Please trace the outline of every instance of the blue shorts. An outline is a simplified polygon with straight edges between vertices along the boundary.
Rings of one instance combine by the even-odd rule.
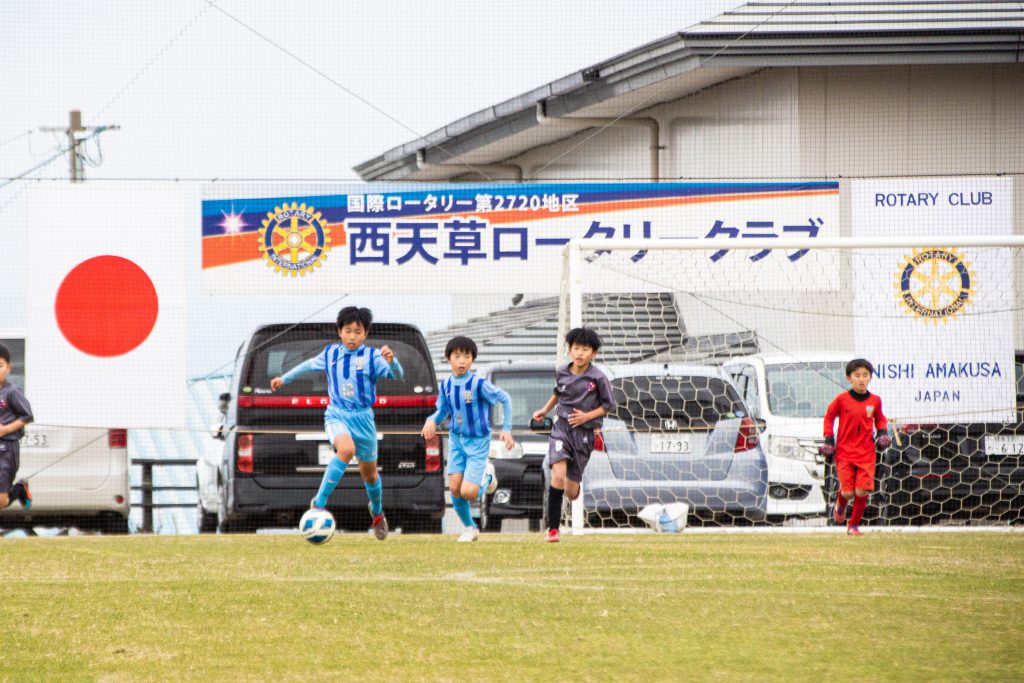
[[[336,438],[341,435],[350,435],[355,445],[355,457],[361,462],[373,462],[377,460],[378,454],[378,442],[376,426],[372,409],[366,409],[361,411],[333,412],[325,416],[325,428],[329,441],[333,445]]]
[[[463,474],[463,481],[480,486],[482,483],[490,449],[491,439],[489,435],[478,437],[463,436],[451,433],[449,439],[448,475]]]

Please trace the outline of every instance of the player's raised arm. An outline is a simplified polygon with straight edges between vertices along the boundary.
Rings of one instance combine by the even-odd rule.
[[[289,383],[299,376],[311,372],[322,371],[326,368],[326,363],[325,359],[327,350],[293,368],[280,377],[276,377],[271,380],[271,388],[274,392],[284,385]]]
[[[398,360],[389,346],[386,345],[380,348],[380,353],[374,356],[374,362],[376,366],[376,371],[379,376],[387,377],[400,380],[404,377],[404,370]]]

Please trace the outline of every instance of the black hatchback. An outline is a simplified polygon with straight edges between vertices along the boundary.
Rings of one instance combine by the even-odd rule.
[[[499,530],[503,518],[528,519],[531,526],[539,527],[542,518],[545,482],[543,465],[548,449],[548,435],[529,432],[532,413],[545,404],[555,388],[555,366],[553,362],[531,361],[516,361],[493,365],[483,369],[480,375],[507,392],[512,400],[512,427],[517,446],[509,452],[499,440],[492,443],[491,462],[494,467],[497,487],[493,494],[487,495],[481,514],[481,527],[485,530]],[[491,420],[493,432],[497,433],[503,423],[502,406],[498,404],[492,408]]]
[[[218,478],[218,528],[223,532],[249,531],[259,526],[295,524],[317,492],[325,467],[335,455],[323,429],[324,412],[329,402],[325,373],[307,373],[272,394],[269,381],[339,340],[334,323],[271,324],[259,328],[239,348],[230,394],[226,398],[224,455]],[[374,411],[378,433],[378,468],[384,484],[383,504],[392,527],[410,531],[439,532],[445,509],[443,463],[440,440],[425,444],[418,430],[433,411],[436,398],[436,378],[424,338],[417,328],[404,324],[374,323],[365,344],[373,347],[390,346],[405,370],[403,379],[380,379]],[[354,459],[327,505],[341,526],[358,529],[369,525],[365,490]]]

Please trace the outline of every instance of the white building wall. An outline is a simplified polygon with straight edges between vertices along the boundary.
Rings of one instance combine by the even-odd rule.
[[[1015,175],[1016,233],[1024,233],[1024,64],[983,65],[772,68],[718,84],[698,93],[639,113],[657,118],[662,127],[661,179],[841,179],[840,234],[849,235],[848,178],[887,176],[1001,174]],[[647,131],[614,127],[603,130],[589,129],[559,143],[532,150],[516,159],[530,180],[644,179],[648,172]],[[714,311],[687,296],[679,301],[691,333],[733,331],[737,319],[758,330],[765,338],[798,349],[836,348],[837,339],[852,339],[852,319],[832,318],[825,325],[819,316],[783,317],[771,310],[717,301]],[[806,310],[848,310],[850,272],[842,272],[843,291],[833,294],[786,295],[785,305]],[[1017,348],[1024,348],[1024,323],[1018,315]],[[1016,260],[1015,282],[1024,284],[1024,262]],[[1018,308],[1024,308],[1024,285],[1015,287]],[[771,299],[759,294],[756,300],[769,306]]]

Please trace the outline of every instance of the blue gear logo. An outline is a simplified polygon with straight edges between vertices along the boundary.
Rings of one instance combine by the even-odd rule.
[[[915,249],[911,255],[906,257],[897,275],[895,286],[900,302],[908,313],[933,324],[947,323],[963,311],[971,302],[973,278],[969,263],[965,262],[962,254],[953,248]]]
[[[305,276],[321,266],[330,248],[331,241],[329,230],[320,213],[314,207],[294,202],[273,209],[262,222],[262,228],[259,232],[259,248],[270,267],[287,277]]]

